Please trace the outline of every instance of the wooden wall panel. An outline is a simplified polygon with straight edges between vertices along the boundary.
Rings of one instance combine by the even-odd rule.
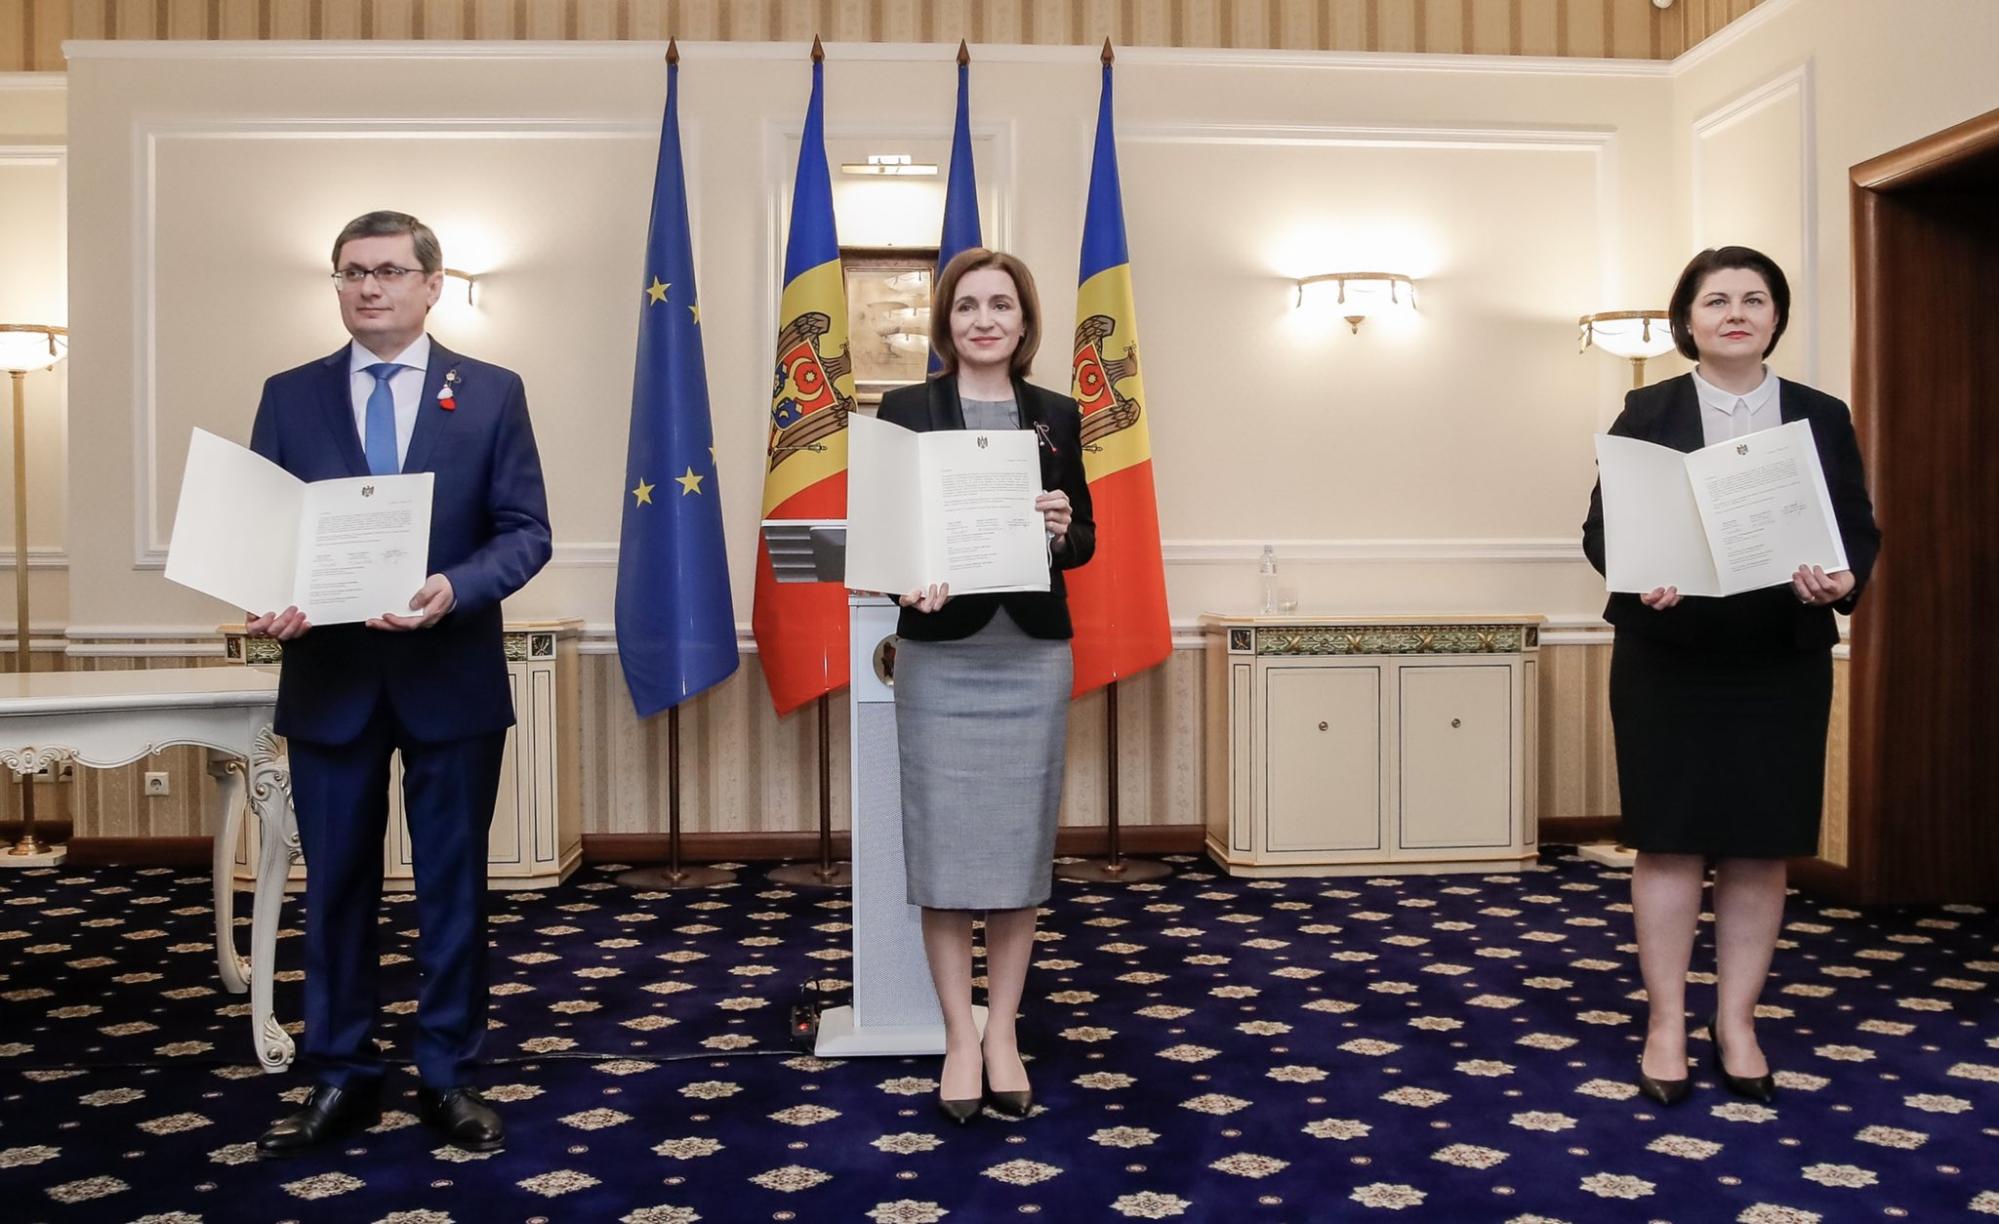
[[[1540,653],[1538,707],[1538,777],[1539,815],[1542,820],[1614,817],[1620,814],[1615,754],[1608,708],[1608,684],[1611,648],[1606,644],[1544,647]]]
[[[1754,8],[1761,0],[1681,0],[1663,12],[1646,0],[531,0],[51,0],[0,0],[0,71],[61,71],[64,39],[290,39],[659,40],[670,34],[694,41],[809,41],[815,32],[830,41],[1093,45],[1107,37],[1122,45],[1671,59]]]
[[[1850,865],[1850,837],[1849,810],[1851,669],[1849,660],[1835,660],[1832,706],[1828,736],[1822,828],[1818,857],[1842,869]]]

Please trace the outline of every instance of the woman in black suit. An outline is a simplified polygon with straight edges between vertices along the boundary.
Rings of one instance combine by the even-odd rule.
[[[1611,596],[1603,616],[1615,627],[1610,696],[1623,810],[1623,841],[1638,852],[1632,880],[1634,919],[1650,1018],[1638,1085],[1649,1098],[1668,1106],[1687,1096],[1685,984],[1701,908],[1705,861],[1713,858],[1718,1000],[1708,1026],[1716,1065],[1728,1090],[1760,1102],[1772,1099],[1775,1085],[1754,1029],[1754,1014],[1782,922],[1786,858],[1817,852],[1832,683],[1831,649],[1840,638],[1833,612],[1851,612],[1871,570],[1880,543],[1848,408],[1834,397],[1772,375],[1763,363],[1786,329],[1791,295],[1784,274],[1767,256],[1745,247],[1701,251],[1684,270],[1668,308],[1678,350],[1699,364],[1693,373],[1632,391],[1610,432],[1688,451],[1794,421],[1809,421],[1850,568],[1832,573],[1801,564],[1787,584],[1720,598],[1682,597],[1674,587]],[[1584,525],[1584,551],[1600,573],[1606,566],[1600,484]]]
[[[878,418],[912,429],[1031,430],[1036,434],[1043,489],[1035,504],[1044,519],[1050,558],[1049,591],[953,597],[941,584],[901,595],[895,679],[908,901],[921,907],[926,953],[947,1032],[938,1106],[955,1123],[969,1122],[985,1099],[1001,1113],[1023,1117],[1031,1108],[1031,1094],[1014,1027],[1033,947],[1036,907],[1050,895],[1055,832],[1064,770],[1066,722],[1071,683],[1070,622],[1061,571],[1083,565],[1095,550],[1090,496],[1081,459],[1079,408],[1069,396],[1024,381],[1041,337],[1040,306],[1027,268],[1013,256],[974,247],[953,258],[939,275],[933,296],[931,339],[942,369],[931,380],[884,395]],[[988,1015],[982,1040],[972,1011],[973,916],[986,913]]]

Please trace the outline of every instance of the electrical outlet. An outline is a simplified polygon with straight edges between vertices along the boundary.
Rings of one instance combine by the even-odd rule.
[[[168,771],[149,771],[144,774],[144,792],[147,797],[167,797],[170,793],[170,784]]]

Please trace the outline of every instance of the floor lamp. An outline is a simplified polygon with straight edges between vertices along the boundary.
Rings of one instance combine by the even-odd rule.
[[[1633,388],[1645,386],[1644,365],[1648,359],[1668,353],[1676,347],[1671,333],[1667,312],[1662,310],[1599,311],[1579,318],[1579,352],[1594,347],[1616,356],[1628,359],[1633,363]]]
[[[12,390],[14,549],[16,625],[16,660],[17,686],[25,686],[30,666],[31,631],[29,610],[25,384],[28,373],[54,368],[68,353],[67,328],[38,324],[0,324],[0,368],[11,376]],[[44,846],[35,835],[35,774],[23,774],[21,791],[22,833],[16,844],[0,858],[0,865],[49,865],[60,861],[61,852]]]
[[[1654,309],[1598,312],[1578,318],[1579,353],[1594,348],[1614,356],[1627,359],[1633,364],[1633,389],[1645,386],[1645,368],[1647,360],[1675,350],[1668,312]],[[1582,858],[1602,865],[1628,869],[1635,863],[1635,853],[1619,842],[1601,842],[1577,847]]]

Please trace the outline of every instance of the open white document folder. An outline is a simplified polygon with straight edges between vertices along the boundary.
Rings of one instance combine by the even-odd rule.
[[[1033,507],[1041,486],[1035,433],[1024,430],[988,431],[953,430],[918,433],[875,418],[849,416],[846,584],[849,589],[900,594],[938,583],[948,584],[952,595],[1013,591],[1047,591],[1050,560],[1043,516]]]
[[[306,483],[251,451],[198,428],[192,433],[165,573],[167,578],[257,615],[296,606],[314,626],[358,622],[387,613],[409,615],[408,602],[425,583],[434,478],[431,473],[345,478]]]
[[[1800,565],[1816,565],[1831,573],[1849,568],[1809,422],[1798,421],[1686,453],[1635,439],[1601,434],[1595,437],[1602,497],[1608,590],[1641,594],[1663,586],[1675,586],[1682,595],[1721,596],[1787,583]]]

